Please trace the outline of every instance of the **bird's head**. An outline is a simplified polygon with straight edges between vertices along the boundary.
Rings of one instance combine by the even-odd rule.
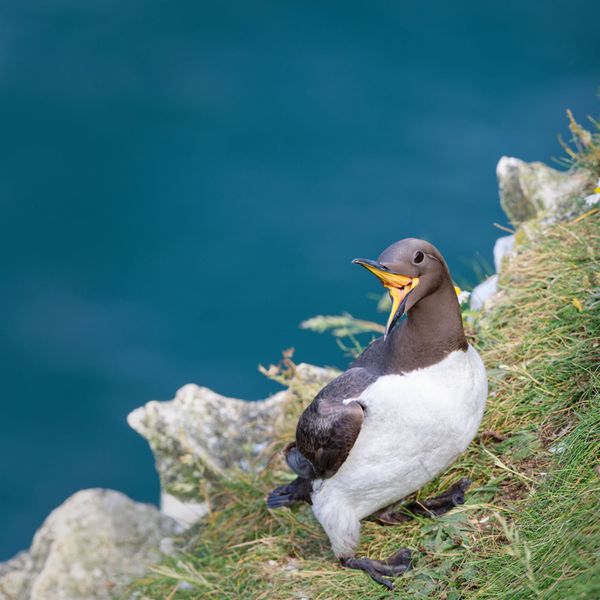
[[[384,335],[384,340],[388,336],[393,327],[403,314],[407,312],[421,300],[437,291],[442,286],[452,285],[447,266],[440,252],[430,243],[420,239],[412,238],[406,238],[393,244],[383,251],[376,261],[358,258],[353,260],[353,264],[359,264],[374,274],[388,291],[392,301],[391,311],[387,323]]]

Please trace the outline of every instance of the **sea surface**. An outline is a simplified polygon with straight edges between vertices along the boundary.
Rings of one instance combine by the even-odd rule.
[[[544,161],[563,155],[556,136],[567,136],[565,109],[570,107],[580,119],[600,113],[597,95],[600,78],[600,3],[590,0],[480,2],[476,1],[266,2],[2,0],[0,14],[0,561],[26,547],[47,513],[80,488],[100,486],[121,490],[137,500],[157,502],[159,488],[149,448],[125,423],[127,412],[151,399],[168,399],[184,383],[197,382],[238,398],[259,399],[278,389],[257,372],[257,365],[278,361],[282,350],[294,346],[296,360],[343,367],[348,360],[332,338],[298,329],[299,321],[317,314],[349,313],[383,321],[372,297],[380,293],[376,280],[350,261],[357,256],[374,258],[389,244],[405,236],[426,237],[442,250],[457,281],[472,285],[491,262],[491,247],[506,221],[498,205],[495,165],[503,154]]]

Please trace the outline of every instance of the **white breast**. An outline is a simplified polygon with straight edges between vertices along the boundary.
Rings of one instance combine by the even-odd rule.
[[[361,394],[359,401],[365,408],[365,418],[359,437],[344,464],[332,478],[315,483],[313,500],[317,505],[331,501],[351,505],[359,520],[417,490],[450,465],[464,451],[475,435],[482,417],[487,395],[487,379],[484,366],[476,350],[469,346],[468,351],[454,351],[438,364],[403,375],[388,375],[381,377]]]

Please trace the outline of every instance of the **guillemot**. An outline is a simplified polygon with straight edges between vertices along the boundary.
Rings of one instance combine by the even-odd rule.
[[[394,584],[385,577],[397,576],[412,567],[410,551],[404,548],[385,560],[355,557],[361,520],[380,511],[379,520],[385,524],[406,520],[405,512],[392,510],[393,505],[419,489],[451,465],[475,437],[483,415],[487,394],[487,374],[479,354],[466,340],[459,305],[447,265],[439,251],[431,243],[409,237],[388,247],[376,260],[356,259],[352,262],[363,266],[377,277],[390,294],[392,305],[384,335],[371,343],[347,370],[323,388],[300,417],[296,432],[296,440],[286,447],[286,462],[299,477],[290,484],[276,488],[266,500],[270,509],[304,501],[312,504],[313,512],[328,536],[334,553],[344,567],[365,570],[373,579],[392,590]],[[464,502],[464,493],[471,481],[463,478],[445,493],[432,499],[405,505],[404,509],[430,516],[439,515]]]

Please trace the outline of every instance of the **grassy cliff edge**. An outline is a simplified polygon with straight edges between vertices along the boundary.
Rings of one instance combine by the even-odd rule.
[[[600,344],[599,211],[582,209],[573,217],[558,219],[533,218],[517,227],[515,249],[502,270],[493,307],[481,314],[470,315],[468,333],[487,366],[491,390],[481,431],[467,452],[449,470],[417,494],[423,498],[443,489],[464,475],[474,480],[465,505],[435,520],[420,518],[399,526],[383,527],[372,521],[364,522],[359,553],[374,557],[385,556],[404,546],[414,549],[415,569],[396,580],[396,592],[388,593],[360,572],[342,569],[334,560],[326,537],[307,506],[270,512],[263,503],[266,492],[289,477],[278,452],[292,436],[296,418],[321,383],[291,379],[296,388],[286,409],[289,414],[278,438],[267,450],[273,457],[268,468],[252,473],[233,473],[223,479],[212,497],[210,516],[184,536],[181,553],[152,568],[148,576],[134,583],[129,593],[138,598],[294,599],[435,598],[448,600],[463,598],[560,598],[571,599],[600,597],[600,493],[600,414],[598,396]],[[274,374],[284,382],[295,369],[289,359],[286,368]]]

